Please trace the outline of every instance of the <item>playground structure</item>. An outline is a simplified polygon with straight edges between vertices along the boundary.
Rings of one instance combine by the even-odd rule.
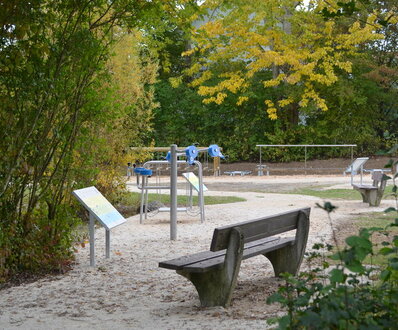
[[[259,144],[255,146],[260,148],[259,149],[259,164],[257,167],[258,176],[260,176],[264,175],[264,170],[266,170],[268,176],[269,174],[269,167],[265,165],[262,164],[262,148],[265,147],[303,147],[304,149],[304,168],[297,168],[300,169],[304,169],[306,174],[309,169],[307,166],[307,148],[310,147],[347,147],[351,148],[351,160],[353,160],[353,148],[357,146],[356,144],[335,144],[331,145],[327,144],[323,145],[308,145],[304,144],[294,145],[271,145]],[[334,168],[329,168],[332,169],[336,169]],[[291,168],[288,170],[292,170]]]
[[[198,148],[193,145],[183,149],[178,149],[177,145],[173,144],[170,148],[165,161],[148,161],[141,167],[135,168],[134,171],[137,176],[137,186],[141,191],[140,218],[140,222],[141,224],[145,213],[145,217],[146,219],[148,208],[148,190],[158,190],[165,189],[170,191],[170,208],[160,208],[159,211],[166,211],[170,212],[170,240],[177,240],[177,212],[182,211],[188,211],[189,207],[183,208],[177,208],[177,188],[178,164],[185,163],[189,164],[191,166],[196,165],[198,169],[198,183],[194,184],[186,175],[186,179],[190,182],[190,195],[189,202],[192,208],[192,188],[196,189],[198,193],[198,200],[201,222],[204,222],[204,198],[203,193],[204,189],[203,180],[203,169],[201,163],[195,159],[200,155],[198,154],[206,152],[211,157],[224,158],[218,145],[213,144],[206,148]],[[170,163],[170,184],[166,186],[160,185],[149,185],[148,177],[152,176],[153,171],[147,168],[150,165],[164,164],[165,163]],[[183,156],[186,160],[177,160]],[[146,201],[145,207],[144,211],[144,204]]]
[[[168,160],[152,160],[144,163],[143,167],[135,169],[137,183],[137,187],[141,190],[140,213],[140,222],[142,225],[143,219],[147,219],[149,209],[148,208],[148,190],[155,190],[159,194],[159,190],[170,190],[171,186],[170,185],[161,185],[160,180],[158,175],[156,175],[156,181],[155,185],[149,185],[148,178],[154,173],[149,167],[153,165],[158,165],[171,164]],[[183,173],[183,175],[188,181],[188,177],[194,176],[198,181],[198,185],[189,184],[189,194],[187,203],[187,207],[178,207],[177,212],[184,212],[194,214],[193,207],[193,188],[198,192],[198,203],[201,222],[204,222],[204,201],[203,192],[206,188],[203,184],[203,173],[202,164],[198,161],[195,160],[191,166],[197,166],[198,178],[191,172]],[[158,212],[170,212],[170,207],[157,207]],[[186,164],[186,161],[181,160],[177,160],[178,165]]]
[[[199,153],[197,160],[202,163],[202,168],[204,175],[205,173],[217,176],[221,176],[221,170],[220,157],[216,156],[210,158],[209,153],[205,152],[203,153]],[[129,147],[133,151],[142,151],[147,152],[152,154],[152,160],[163,160],[165,159],[164,155],[170,152],[170,147]],[[156,171],[162,172],[166,172],[170,164],[171,163],[168,162],[156,164]],[[127,177],[131,176],[133,172],[133,167],[131,163],[127,163]],[[208,148],[201,146],[196,146],[197,150],[203,150]],[[210,163],[209,158],[213,160],[212,164]],[[219,149],[222,151],[222,148]],[[185,149],[185,147],[181,149]]]

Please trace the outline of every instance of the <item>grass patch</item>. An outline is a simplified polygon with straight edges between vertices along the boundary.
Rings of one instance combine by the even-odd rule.
[[[309,188],[308,187],[304,188],[301,188],[288,192],[288,194],[292,194],[307,195],[317,197],[324,199],[334,199],[355,200],[362,200],[361,194],[357,191],[353,189],[325,189],[325,187],[313,187]],[[388,196],[392,193],[392,185],[386,187],[383,199],[392,199],[392,196]]]
[[[239,197],[232,196],[204,196],[205,205],[226,204],[230,203],[243,202],[247,200]],[[141,197],[141,193],[134,192],[130,192],[124,199],[123,203],[130,205],[134,205],[139,206]],[[158,201],[166,205],[170,205],[170,195],[166,194],[148,194],[148,201],[150,202],[154,201]],[[177,202],[178,206],[185,206],[188,201],[188,196],[184,195],[177,195]],[[198,196],[193,196],[193,204],[196,205],[198,204]]]
[[[378,232],[373,233],[371,241],[373,242],[375,255],[371,257],[367,257],[364,262],[366,264],[370,264],[374,265],[379,266],[385,265],[387,260],[388,256],[383,256],[378,254],[378,252],[383,246],[382,242],[391,242],[394,236],[394,235],[398,235],[398,227],[391,227],[386,230],[382,230],[388,225],[394,222],[394,219],[398,217],[396,212],[384,213],[379,213],[375,212],[373,213],[364,214],[353,218],[352,217],[351,222],[348,226],[352,227],[351,233],[347,236],[357,235],[361,228],[370,228],[377,227],[383,229]]]

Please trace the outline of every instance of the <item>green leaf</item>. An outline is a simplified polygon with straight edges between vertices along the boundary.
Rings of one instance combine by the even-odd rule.
[[[386,209],[383,211],[386,213],[397,211],[396,208],[392,207],[390,207]]]
[[[367,239],[362,237],[356,236],[351,236],[346,239],[346,242],[349,246],[354,247],[358,247],[372,250],[372,243]]]
[[[387,270],[383,270],[380,274],[380,276],[381,280],[386,281],[390,278],[391,274],[391,271]]]
[[[394,162],[391,158],[386,165],[383,167],[388,168],[392,168],[393,164],[393,162]]]
[[[345,280],[345,275],[341,269],[333,269],[330,273],[330,280],[335,283],[343,283]]]
[[[357,273],[363,273],[365,270],[364,266],[363,266],[359,261],[355,260],[351,262],[346,264],[346,267],[351,271]]]
[[[279,325],[278,329],[290,329],[291,321],[290,317],[287,315],[279,319]]]
[[[340,253],[336,253],[334,254],[329,256],[330,259],[333,260],[341,260],[341,256]]]
[[[390,265],[390,267],[394,270],[398,270],[398,262],[391,262]]]
[[[394,252],[395,251],[391,248],[383,247],[385,248],[380,249],[379,253],[382,255],[386,255],[390,254]]]

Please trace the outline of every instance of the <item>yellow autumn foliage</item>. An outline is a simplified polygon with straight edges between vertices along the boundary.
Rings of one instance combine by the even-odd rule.
[[[331,11],[338,11],[338,1],[312,0],[307,5],[304,1],[290,0],[253,0],[249,1],[237,0],[226,2],[219,0],[204,1],[203,7],[208,8],[210,14],[203,19],[204,23],[195,30],[192,36],[192,43],[195,50],[199,50],[199,57],[186,72],[195,78],[191,85],[197,87],[199,94],[205,97],[204,102],[221,104],[230,94],[238,94],[237,106],[248,100],[248,96],[242,96],[257,80],[251,79],[259,72],[270,72],[270,78],[259,82],[266,88],[276,88],[283,85],[291,85],[296,87],[283,99],[271,104],[269,99],[265,101],[268,115],[272,120],[277,118],[278,109],[294,103],[304,108],[313,105],[323,111],[327,110],[327,104],[318,91],[317,85],[331,86],[337,82],[340,72],[352,73],[352,63],[346,58],[359,54],[359,45],[383,37],[376,33],[377,25],[377,13],[370,14],[365,21],[353,21],[349,29],[342,29],[333,22],[323,20],[319,12],[325,7]],[[218,78],[218,83],[210,83],[209,79]],[[241,65],[242,70],[236,71],[237,62]],[[193,51],[187,51],[185,55],[193,54]]]
[[[142,155],[132,153],[128,147],[132,145],[139,146],[143,136],[151,130],[152,111],[157,105],[154,101],[154,93],[150,87],[156,80],[158,66],[156,61],[140,52],[140,45],[144,37],[139,31],[125,32],[120,30],[120,37],[113,49],[115,55],[108,61],[108,69],[112,75],[112,80],[104,84],[103,88],[113,88],[115,100],[114,105],[118,109],[113,111],[113,115],[105,125],[96,128],[98,138],[104,141],[102,150],[93,150],[98,153],[98,168],[97,185],[104,191],[111,192],[122,186],[122,177],[125,173],[124,168],[128,162],[141,160]]]

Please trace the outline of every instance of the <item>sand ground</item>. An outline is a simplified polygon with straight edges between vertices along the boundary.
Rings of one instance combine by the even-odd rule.
[[[308,249],[316,242],[330,242],[332,229],[325,212],[315,206],[321,199],[309,196],[274,193],[269,191],[283,191],[304,186],[350,187],[350,177],[338,176],[291,176],[275,177],[237,176],[205,177],[205,183],[209,188],[207,195],[229,195],[245,197],[246,201],[230,204],[206,206],[206,222],[200,223],[198,216],[192,217],[184,213],[178,213],[177,241],[170,241],[169,213],[159,213],[140,224],[138,215],[128,218],[126,223],[113,229],[111,233],[111,259],[104,259],[104,230],[99,227],[96,231],[96,267],[89,267],[89,246],[79,247],[76,256],[76,263],[71,271],[63,275],[47,277],[32,283],[27,283],[0,291],[0,329],[200,329],[267,329],[266,319],[281,313],[279,306],[266,304],[265,300],[282,282],[274,277],[270,263],[262,255],[243,261],[231,307],[201,308],[197,294],[192,284],[173,271],[159,268],[157,262],[188,254],[208,250],[214,228],[220,226],[304,207],[311,207],[311,222]],[[350,218],[361,213],[380,212],[393,204],[393,200],[383,200],[380,207],[370,207],[360,201],[340,201],[333,201],[339,207],[333,214],[333,224],[350,223]],[[134,190],[134,183],[130,181],[127,188]],[[304,261],[302,268],[308,267]]]

